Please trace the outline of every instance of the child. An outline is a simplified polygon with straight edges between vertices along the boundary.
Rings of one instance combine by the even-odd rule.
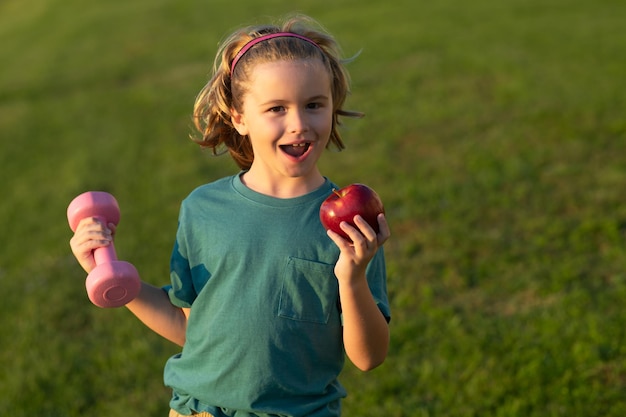
[[[193,108],[196,125],[203,136],[197,142],[218,152],[225,147],[240,167],[242,172],[197,188],[182,202],[177,233],[171,261],[171,285],[160,289],[143,282],[139,296],[126,307],[155,332],[182,346],[182,352],[167,361],[163,380],[173,391],[170,416],[190,415],[217,416],[298,416],[322,417],[340,416],[340,399],[346,395],[337,378],[344,364],[344,353],[360,369],[369,370],[384,362],[388,348],[390,315],[386,291],[386,275],[382,244],[391,236],[384,215],[379,215],[379,235],[359,216],[354,217],[356,228],[345,223],[341,226],[354,243],[321,226],[318,207],[335,186],[318,171],[317,161],[330,142],[342,149],[343,145],[337,129],[339,116],[359,116],[341,108],[348,91],[348,77],[339,58],[337,43],[308,17],[292,17],[281,26],[252,27],[234,33],[222,45],[215,62],[213,77],[200,93]],[[70,246],[82,267],[88,272],[95,266],[91,250],[110,243],[116,226],[101,224],[95,219],[85,219],[77,229]]]

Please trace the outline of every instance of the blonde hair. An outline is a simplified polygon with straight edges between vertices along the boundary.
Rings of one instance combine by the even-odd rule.
[[[241,169],[248,170],[255,159],[249,137],[240,135],[231,122],[231,109],[242,112],[242,99],[247,92],[246,87],[256,64],[280,60],[293,60],[319,58],[331,74],[332,85],[333,115],[331,134],[327,147],[332,143],[340,150],[345,148],[338,129],[340,123],[339,116],[362,117],[363,113],[343,110],[342,107],[349,92],[350,77],[343,64],[349,61],[341,58],[341,50],[334,38],[330,35],[314,20],[306,16],[298,15],[287,19],[282,24],[265,26],[251,26],[237,31],[228,37],[220,46],[213,66],[213,75],[197,96],[194,106],[193,117],[195,126],[202,136],[193,140],[203,147],[211,149],[216,156],[227,151]],[[231,75],[232,61],[241,49],[250,41],[260,36],[280,32],[288,32],[297,34],[312,40],[315,44],[293,37],[281,37],[261,42],[246,52],[237,63]]]

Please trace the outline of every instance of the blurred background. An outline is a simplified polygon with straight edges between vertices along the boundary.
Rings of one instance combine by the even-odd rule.
[[[393,312],[391,350],[385,365],[365,375],[349,364],[341,377],[350,394],[344,402],[345,416],[623,416],[626,412],[626,214],[625,3],[619,0],[399,1],[345,0],[294,3],[290,1],[115,0],[106,2],[90,0],[0,1],[0,172],[2,195],[0,206],[0,393],[0,415],[48,417],[138,415],[167,416],[170,392],[162,384],[163,363],[179,349],[148,330],[125,309],[101,310],[90,303],[83,288],[85,275],[71,255],[65,209],[74,196],[88,190],[107,190],[116,196],[123,212],[115,244],[119,257],[133,263],[148,283],[166,285],[180,201],[195,187],[238,171],[228,156],[214,157],[190,141],[193,100],[206,81],[220,40],[238,26],[271,21],[289,12],[303,12],[320,21],[340,41],[346,56],[361,55],[349,65],[354,89],[345,107],[367,113],[363,120],[345,120],[345,152],[327,152],[320,164],[324,174],[340,185],[362,181],[377,190],[385,204],[394,237],[386,244],[389,294]]]

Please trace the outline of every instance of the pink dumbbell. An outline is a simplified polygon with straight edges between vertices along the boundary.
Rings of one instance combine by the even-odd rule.
[[[139,275],[135,267],[128,262],[118,261],[113,243],[94,250],[94,258],[97,265],[89,274],[86,280],[86,287],[89,298],[96,305],[100,307],[119,307],[125,305],[137,296],[141,285]],[[92,191],[77,196],[69,205],[67,211],[67,216],[71,230],[75,232],[81,219],[89,217],[96,217],[105,224],[112,223],[118,225],[120,214],[118,203],[112,195],[106,192]]]

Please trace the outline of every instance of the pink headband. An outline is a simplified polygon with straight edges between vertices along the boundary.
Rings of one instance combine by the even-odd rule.
[[[295,33],[289,32],[280,32],[276,33],[273,33],[261,36],[253,39],[244,45],[234,58],[231,65],[231,69],[230,73],[232,74],[238,62],[243,56],[249,50],[254,46],[259,43],[263,41],[279,37],[294,37],[306,41],[319,48],[321,47],[317,43],[310,39],[304,36]]]

